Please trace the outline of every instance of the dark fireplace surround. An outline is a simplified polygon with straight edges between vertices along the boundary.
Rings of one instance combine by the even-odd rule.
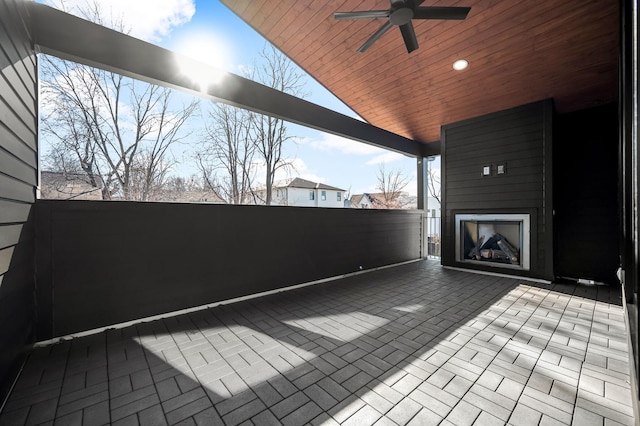
[[[550,281],[554,280],[553,177],[552,157],[553,121],[553,100],[545,100],[443,126],[441,132],[442,174],[442,264],[446,266],[539,279]]]

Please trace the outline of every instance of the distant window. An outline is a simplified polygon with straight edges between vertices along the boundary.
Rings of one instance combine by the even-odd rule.
[[[309,191],[309,200],[314,200],[315,198],[315,196],[314,191]]]
[[[321,194],[321,199],[322,201],[326,201],[326,191],[322,191]]]
[[[342,196],[341,192],[337,192],[337,200],[338,202],[342,200]]]
[[[433,209],[432,212],[432,217],[436,217],[436,209]]]

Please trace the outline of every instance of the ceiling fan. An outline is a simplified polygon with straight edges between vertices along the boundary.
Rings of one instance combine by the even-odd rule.
[[[412,23],[412,19],[465,20],[471,8],[469,7],[443,7],[435,6],[420,7],[424,0],[391,0],[391,8],[387,10],[353,11],[354,12],[335,12],[333,17],[337,20],[362,19],[388,18],[388,21],[379,28],[358,50],[358,52],[364,52],[376,41],[390,29],[394,26],[399,26],[408,52],[409,53],[419,48],[418,43]]]

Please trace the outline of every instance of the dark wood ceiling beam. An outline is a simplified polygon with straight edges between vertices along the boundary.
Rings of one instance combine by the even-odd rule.
[[[197,83],[180,71],[179,62],[183,57],[176,53],[87,21],[38,3],[29,3],[32,37],[41,52],[83,64],[111,71],[146,82],[174,88],[208,99],[243,108],[329,133],[412,156],[423,156],[423,144],[361,121],[224,71],[223,84],[211,84],[206,90],[201,91]],[[208,67],[212,74],[218,70]]]

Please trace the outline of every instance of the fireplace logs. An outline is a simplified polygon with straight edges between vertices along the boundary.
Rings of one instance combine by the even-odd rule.
[[[501,234],[496,233],[484,243],[485,235],[479,236],[476,246],[467,254],[468,258],[478,260],[485,260],[498,261],[513,264],[519,264],[519,251],[512,245]]]
[[[518,251],[504,238],[502,238],[497,241],[498,245],[506,255],[512,264],[518,264]]]
[[[470,258],[475,258],[476,260],[480,260],[481,258],[480,249],[483,245],[483,244],[485,237],[483,234],[482,236],[480,236],[476,245],[470,252],[469,255]]]

